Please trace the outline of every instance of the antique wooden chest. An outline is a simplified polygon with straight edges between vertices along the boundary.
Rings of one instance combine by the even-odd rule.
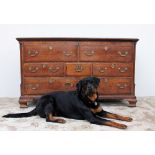
[[[129,106],[135,106],[136,104],[134,75],[135,69],[135,55],[136,43],[139,39],[105,38],[17,38],[20,44],[21,68],[21,95],[19,101],[21,107],[27,107],[29,101],[31,101],[34,97],[38,97],[48,92],[63,90],[65,91],[72,90],[76,89],[76,84],[81,78],[89,76],[95,76],[100,78],[99,95],[100,99],[116,99],[121,100],[125,99],[129,102]]]

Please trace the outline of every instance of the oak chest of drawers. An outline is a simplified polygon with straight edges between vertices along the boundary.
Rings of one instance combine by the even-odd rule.
[[[19,101],[21,107],[27,107],[28,102],[32,100],[34,97],[38,97],[48,92],[63,90],[67,91],[76,89],[76,84],[81,78],[89,76],[95,76],[100,78],[99,97],[102,99],[116,99],[120,100],[124,99],[129,101],[129,106],[136,106],[135,87],[134,77],[135,65],[135,50],[137,39],[96,38],[17,38],[20,44],[21,68],[21,95]]]

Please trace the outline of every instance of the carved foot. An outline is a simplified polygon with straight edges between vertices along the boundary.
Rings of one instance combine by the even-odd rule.
[[[136,98],[134,99],[125,99],[127,100],[129,104],[127,105],[130,107],[136,107],[136,102],[137,102]]]
[[[29,102],[33,100],[34,99],[28,96],[21,96],[19,99],[20,108],[27,108],[29,106]]]
[[[28,106],[27,102],[19,102],[20,106],[20,108],[27,108]]]

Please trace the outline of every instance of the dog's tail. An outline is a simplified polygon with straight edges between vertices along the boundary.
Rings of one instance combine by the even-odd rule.
[[[10,118],[16,118],[29,117],[37,115],[36,108],[31,111],[26,113],[20,113],[12,114],[8,114],[1,117]]]

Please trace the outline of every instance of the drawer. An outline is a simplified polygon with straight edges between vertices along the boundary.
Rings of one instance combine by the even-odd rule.
[[[132,42],[127,42],[129,41],[124,42],[118,41],[111,41],[113,42],[109,41],[80,41],[79,44],[81,46],[114,46],[112,45],[117,46],[133,46],[134,43]]]
[[[24,44],[24,61],[27,62],[35,62],[52,61],[77,61],[77,50],[78,46],[76,42],[57,42],[45,42],[41,43],[41,42],[37,44]]]
[[[56,41],[25,41],[23,42],[24,46],[31,46],[32,45],[43,46],[47,45],[48,46],[56,46],[54,45],[58,46],[61,46],[68,45],[66,46],[71,45],[78,45],[78,42],[76,41],[58,41],[54,40]]]
[[[110,77],[108,78],[100,78],[99,94],[104,95],[124,95],[128,94],[128,95],[132,93],[133,88],[132,84],[133,80],[132,78],[120,78],[114,77],[116,78],[112,77],[112,78]]]
[[[36,95],[39,94],[43,94],[54,91],[64,91],[75,90],[76,88],[76,84],[78,80],[75,78],[56,77],[50,77],[52,78],[44,77],[38,77],[34,78],[30,77],[25,77],[23,81],[23,93],[26,94]]]
[[[41,76],[64,76],[64,64],[62,63],[24,63],[23,66],[23,74],[25,77],[28,76],[34,76],[32,77]]]
[[[132,46],[120,46],[110,45],[107,45],[103,46],[80,46],[80,52],[79,56],[80,61],[98,61],[111,62],[115,61],[116,62],[130,62],[132,61],[133,53],[134,50]]]
[[[25,77],[23,81],[23,94],[35,95],[39,94],[39,95],[54,91],[63,91],[76,90],[76,83],[80,80],[72,77],[68,78],[62,77],[35,77],[37,78],[29,77]],[[98,90],[100,95],[127,95],[131,94],[133,89],[132,82],[133,81],[132,78],[122,78],[112,77],[114,78],[108,77],[110,78],[100,78],[100,83],[99,88]]]
[[[90,76],[92,71],[91,67],[92,69],[92,64],[90,63],[67,63],[66,66],[66,75],[69,76]]]
[[[132,77],[133,75],[133,64],[131,63],[94,63],[93,66],[93,75],[96,76],[114,76],[119,77],[117,76],[124,77]]]

